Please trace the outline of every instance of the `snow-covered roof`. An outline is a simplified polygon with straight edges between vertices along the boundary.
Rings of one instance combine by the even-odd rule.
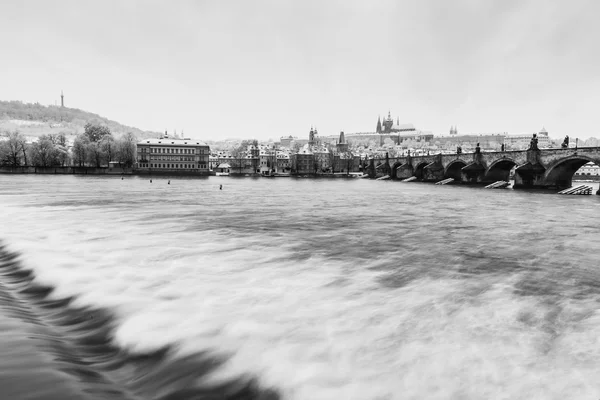
[[[189,139],[162,138],[160,139],[146,139],[139,142],[138,141],[138,145],[150,144],[151,145],[170,145],[185,146],[183,147],[190,146],[207,146],[207,144],[203,142],[195,140]]]
[[[412,130],[412,131],[416,130],[416,129],[413,124],[408,123],[406,124],[396,124],[392,125],[392,130],[407,131]]]

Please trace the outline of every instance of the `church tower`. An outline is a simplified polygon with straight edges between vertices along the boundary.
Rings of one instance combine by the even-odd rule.
[[[61,108],[64,108],[64,95],[62,89],[61,92]]]
[[[382,128],[381,119],[379,115],[376,129],[376,133],[380,133],[382,132]]]
[[[392,129],[393,125],[393,120],[391,116],[391,114],[388,110],[388,115],[387,119],[384,120],[383,125],[383,132],[386,133],[390,133]]]
[[[315,133],[315,129],[314,131],[312,125],[309,134],[309,136],[308,145],[312,147],[314,145]]]

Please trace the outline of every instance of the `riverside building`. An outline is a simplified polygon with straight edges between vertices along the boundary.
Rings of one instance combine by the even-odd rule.
[[[146,139],[137,143],[137,167],[139,171],[166,172],[185,172],[208,173],[209,169],[209,161],[210,149],[208,145],[202,142],[194,140],[188,138],[182,139],[169,138],[167,136],[157,139]]]

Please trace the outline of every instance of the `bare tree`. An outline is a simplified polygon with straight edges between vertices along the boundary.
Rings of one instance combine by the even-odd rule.
[[[133,133],[129,132],[119,139],[118,144],[118,161],[124,166],[128,168],[132,167],[135,163],[136,147],[137,138]]]
[[[100,140],[100,144],[102,151],[104,154],[109,163],[114,160],[113,159],[115,155],[115,144],[114,137],[110,133],[108,134],[103,136]]]
[[[93,165],[97,168],[101,167],[104,156],[100,144],[97,142],[89,142],[87,146],[87,155],[89,164]]]
[[[251,143],[252,149],[251,153],[252,159],[251,158],[252,164],[253,173],[256,173],[259,168],[260,158],[260,151],[258,145],[258,141],[254,138]]]
[[[31,147],[32,161],[33,165],[44,167],[48,167],[56,164],[57,162],[56,158],[57,154],[55,146],[51,138],[47,135],[43,135],[39,137],[37,142],[33,143]]]
[[[85,132],[84,133],[88,138],[91,142],[99,142],[104,136],[112,134],[111,133],[110,129],[106,126],[98,124],[93,124],[88,122],[84,128]]]
[[[241,173],[243,166],[245,160],[244,159],[246,152],[245,148],[243,144],[240,144],[240,145],[236,147],[231,151],[232,163],[232,169],[236,169],[237,168],[239,173]]]
[[[58,165],[65,166],[68,162],[69,155],[68,152],[68,145],[67,140],[65,134],[62,132],[58,134],[53,134],[45,135],[52,143],[54,148],[53,165]]]
[[[74,141],[73,147],[72,152],[73,150],[73,162],[80,167],[85,166],[87,160],[88,146],[90,142],[87,136],[83,135],[78,135]]]
[[[27,156],[26,151],[27,149],[25,137],[18,131],[12,131],[5,134],[6,139],[1,142],[0,143],[3,149],[2,153],[3,157],[2,163],[14,167],[23,165],[27,165]]]

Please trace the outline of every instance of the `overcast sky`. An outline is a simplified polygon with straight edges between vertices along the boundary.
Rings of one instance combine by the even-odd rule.
[[[93,112],[125,124],[148,130],[184,130],[186,136],[202,139],[247,138],[278,138],[283,135],[307,136],[311,125],[316,125],[321,135],[374,130],[378,116],[390,112],[403,123],[413,123],[417,128],[447,135],[450,125],[457,125],[459,133],[534,132],[545,126],[552,137],[600,137],[600,1],[501,0],[319,1],[244,0],[236,1],[52,1],[3,0],[0,4],[1,59],[0,66],[0,99],[55,104],[64,89],[66,105]]]

